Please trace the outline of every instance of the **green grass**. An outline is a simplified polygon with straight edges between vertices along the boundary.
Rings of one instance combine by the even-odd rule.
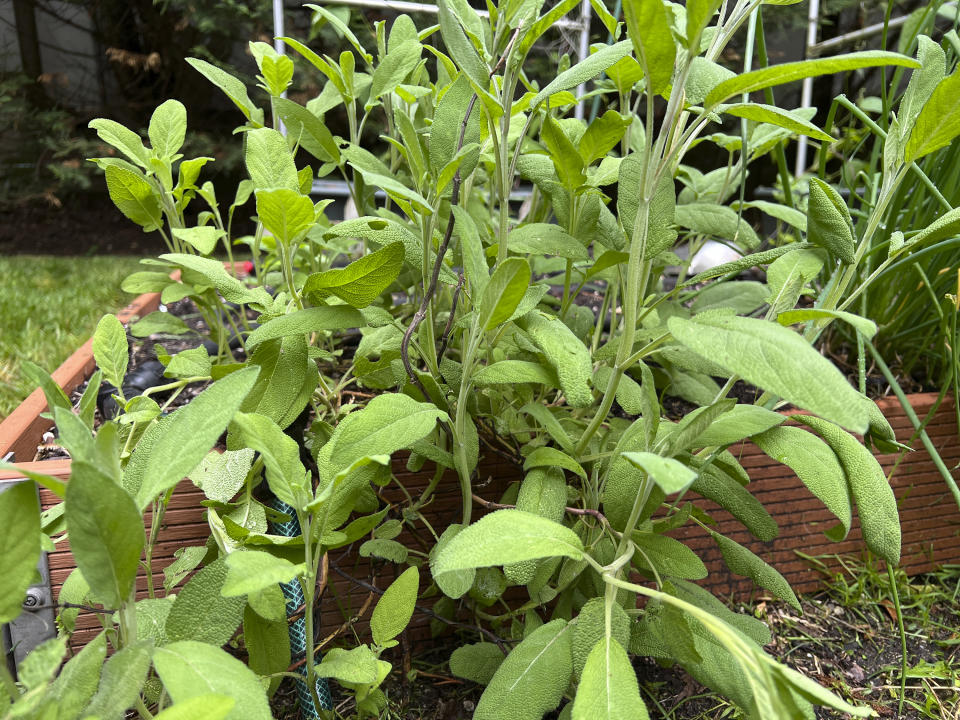
[[[133,297],[120,289],[121,281],[138,267],[138,258],[125,256],[59,257],[20,255],[0,258],[0,420],[5,417],[34,389],[20,374],[20,361],[29,360],[52,372],[78,347],[89,338],[103,314],[116,311],[126,305]]]

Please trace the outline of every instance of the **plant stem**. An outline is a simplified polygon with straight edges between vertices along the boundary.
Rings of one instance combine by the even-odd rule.
[[[908,660],[906,638],[898,587],[893,566],[889,563],[886,563],[886,567],[891,593],[893,597],[896,613],[898,626],[898,630],[901,643],[901,656],[900,691],[898,715],[902,717],[906,688],[906,678],[908,670]]]

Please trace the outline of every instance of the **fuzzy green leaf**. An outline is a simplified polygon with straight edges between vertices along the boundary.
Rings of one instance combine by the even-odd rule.
[[[779,313],[777,319],[780,324],[786,326],[798,323],[827,318],[838,319],[845,321],[868,339],[873,337],[877,331],[877,327],[875,323],[867,318],[843,311],[810,308],[808,309],[798,309]]]
[[[886,66],[890,65],[916,68],[920,66],[915,60],[899,54],[885,51],[866,51],[831,57],[780,64],[741,74],[723,82],[712,90],[706,98],[705,106],[713,107],[730,97],[796,81],[804,78],[837,73],[868,67]]]
[[[539,467],[551,467],[562,468],[570,471],[582,478],[585,482],[588,476],[582,466],[571,457],[562,451],[549,447],[541,447],[532,451],[525,459],[523,468],[525,471]]]
[[[503,663],[505,656],[496,643],[482,642],[461,646],[452,652],[449,662],[450,670],[453,675],[484,685],[489,684],[499,666]]]
[[[800,605],[790,585],[782,575],[750,550],[731,539],[715,532],[710,533],[720,549],[727,567],[735,574],[749,577],[759,586],[768,590],[777,597],[787,602],[800,612]]]
[[[279,132],[271,128],[260,128],[246,133],[245,165],[256,189],[286,189],[296,192],[300,190],[297,172],[292,153],[288,146],[286,138]]]
[[[851,217],[846,204],[838,192],[832,187],[818,178],[810,178],[810,192],[807,215],[807,238],[809,242],[827,249],[848,265],[855,263],[855,242]]]
[[[585,246],[556,225],[548,223],[531,223],[520,227],[510,232],[507,238],[507,243],[510,250],[516,253],[533,253],[541,255],[553,255],[573,260],[584,260],[588,258],[588,253]]]
[[[632,47],[629,39],[614,44],[606,46],[594,53],[584,60],[559,75],[542,89],[530,102],[531,109],[535,109],[542,102],[553,95],[564,90],[568,90],[592,79],[631,53]]]
[[[340,163],[340,151],[334,138],[322,120],[306,108],[293,101],[280,97],[275,97],[272,102],[276,111],[286,126],[288,133],[288,137],[295,139],[301,147],[322,162]]]
[[[723,105],[715,109],[719,112],[753,121],[774,125],[788,130],[792,133],[806,136],[825,142],[832,142],[833,138],[802,117],[791,111],[782,109],[775,106],[756,103],[737,103],[739,104]]]
[[[437,556],[431,566],[434,576],[448,572],[483,567],[498,566],[547,557],[563,556],[580,559],[583,553],[583,544],[573,531],[551,520],[515,509],[497,511],[487,515],[458,533]]]
[[[475,720],[536,720],[557,707],[570,680],[572,670],[571,651],[571,633],[565,620],[554,620],[538,628],[517,645],[499,666],[477,705],[474,715]]]
[[[149,232],[161,228],[163,221],[159,201],[152,187],[141,174],[119,166],[110,165],[105,168],[105,176],[110,198],[121,212],[129,219],[143,227],[144,231]]]
[[[224,597],[221,592],[228,573],[226,558],[221,557],[195,574],[177,595],[165,622],[165,634],[168,641],[195,640],[215,646],[220,646],[228,642],[241,622],[245,599],[241,597]]]
[[[696,472],[675,459],[662,457],[651,452],[625,452],[621,455],[635,466],[646,472],[667,495],[683,491],[688,488],[697,476]]]
[[[319,302],[330,295],[335,295],[357,309],[371,305],[396,279],[403,265],[404,253],[404,245],[398,241],[362,257],[343,268],[327,270],[310,275],[304,284],[303,293],[313,301]]]
[[[256,194],[256,203],[258,218],[263,225],[280,243],[289,244],[299,239],[315,222],[314,206],[309,197],[300,194],[299,190],[280,188],[269,190],[257,189]]]
[[[124,484],[135,494],[139,508],[146,507],[153,499],[175,485],[186,476],[203,460],[225,429],[256,381],[258,369],[250,367],[230,374],[214,383],[185,406],[161,421],[162,431],[149,447],[136,449],[125,471]]]
[[[960,133],[960,71],[956,71],[939,82],[917,117],[905,149],[905,162],[909,164],[933,152],[950,144]]]
[[[309,333],[360,327],[367,325],[362,314],[352,307],[335,305],[308,308],[275,318],[257,328],[247,337],[246,346],[249,351],[265,341],[292,335],[300,335]]]
[[[287,583],[306,572],[304,564],[296,565],[285,559],[276,557],[264,551],[247,550],[234,552],[226,556],[227,573],[220,592],[225,597],[235,597],[255,593],[277,583]]]
[[[896,498],[881,465],[866,447],[851,435],[832,423],[819,418],[796,415],[794,419],[810,427],[820,435],[837,455],[846,476],[850,494],[857,507],[864,541],[869,549],[892,565],[899,564],[901,552],[901,530]]]
[[[178,702],[155,716],[155,720],[195,720],[199,718],[206,720],[224,720],[232,710],[235,705],[235,700],[225,695],[211,693],[194,697]]]
[[[10,486],[0,494],[0,527],[4,528],[0,541],[0,576],[3,580],[0,596],[0,623],[10,622],[21,614],[24,596],[35,574],[41,551],[40,536],[40,511],[36,487],[32,481],[24,481]]]
[[[223,92],[241,111],[252,124],[258,127],[263,125],[264,119],[264,114],[262,110],[252,103],[248,95],[246,87],[243,82],[208,62],[195,58],[186,58],[187,63],[203,75]]]
[[[225,716],[226,720],[271,720],[272,716],[263,687],[254,672],[240,661],[219,648],[200,642],[184,640],[157,649],[154,654],[154,666],[168,693],[176,704],[213,693],[230,697],[236,702],[232,711]]]
[[[148,130],[148,136],[154,151],[160,158],[169,159],[180,150],[184,142],[187,128],[187,115],[186,110],[182,103],[174,99],[169,99],[156,108],[151,117]]]
[[[141,516],[131,497],[109,477],[93,466],[81,461],[74,461],[67,487],[65,512],[71,549],[76,561],[91,589],[91,596],[106,607],[115,609],[128,599],[139,565],[140,554],[145,542],[144,528]]]
[[[531,272],[529,264],[524,258],[508,258],[495,271],[485,289],[480,302],[478,314],[480,327],[484,330],[491,330],[511,317],[529,287]]]
[[[676,59],[677,49],[669,24],[666,8],[660,0],[627,0],[623,6],[628,34],[635,50],[635,56],[642,66],[649,85],[648,90],[656,95],[665,93],[670,84]]]
[[[415,567],[410,567],[401,574],[387,589],[379,600],[371,616],[370,625],[374,643],[381,646],[392,640],[404,630],[412,617],[419,589],[419,570]]]
[[[620,642],[611,637],[604,637],[593,648],[587,658],[572,708],[572,720],[646,720],[650,717],[641,698],[637,677],[626,652]]]
[[[126,711],[133,707],[139,697],[149,670],[153,649],[152,644],[146,641],[138,641],[119,650],[109,658],[103,667],[100,684],[90,703],[83,712],[83,718],[98,718],[98,720],[120,720],[126,716]]]
[[[869,401],[853,389],[837,368],[815,350],[799,335],[778,325],[759,319],[726,316],[689,320],[677,317],[669,319],[669,328],[674,338],[699,355],[719,364],[734,374],[803,408],[857,432],[866,431],[869,421]]]
[[[281,500],[296,509],[303,510],[310,500],[310,488],[305,469],[301,463],[299,447],[293,439],[284,433],[276,423],[269,418],[259,414],[239,412],[234,416],[232,430],[243,445],[261,453],[266,469],[266,478],[271,491]]]

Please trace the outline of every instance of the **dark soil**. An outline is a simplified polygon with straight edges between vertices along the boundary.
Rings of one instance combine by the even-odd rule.
[[[907,639],[908,674],[906,704],[899,711],[900,643],[892,601],[864,596],[843,602],[835,592],[801,597],[802,615],[780,602],[761,600],[752,608],[738,606],[740,612],[751,612],[770,626],[774,638],[765,650],[855,705],[868,705],[882,718],[917,720],[924,718],[953,718],[960,705],[960,605],[946,597],[930,602],[928,578],[920,577],[911,580],[912,598],[902,589]],[[484,688],[452,676],[446,663],[457,642],[452,637],[445,643],[412,657],[412,682],[404,677],[401,658],[384,656],[394,662],[394,670],[383,686],[391,702],[390,717],[408,720],[458,720],[470,718]],[[679,666],[665,667],[643,657],[635,662],[651,720],[716,720],[739,717],[730,703],[695,682]],[[285,692],[282,686],[273,703],[278,719],[291,720],[296,717],[293,685]],[[819,707],[815,709],[818,720],[841,720],[845,715]],[[909,703],[929,708],[930,715],[922,713]],[[956,583],[960,577],[956,572],[950,582]]]
[[[85,195],[71,196],[61,207],[40,203],[33,203],[0,209],[0,254],[8,255],[23,254],[72,255],[123,254],[154,256],[167,251],[159,232],[144,233],[141,228],[122,215],[112,203],[104,191]]]

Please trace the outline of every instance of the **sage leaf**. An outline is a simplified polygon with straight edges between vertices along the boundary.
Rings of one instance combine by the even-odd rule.
[[[82,717],[81,712],[88,704],[98,688],[106,654],[106,634],[102,631],[65,664],[50,688],[50,694],[56,701],[58,711],[57,718],[75,718]]]
[[[235,700],[225,695],[211,693],[201,695],[178,702],[155,716],[155,720],[194,720],[199,717],[208,720],[224,720],[235,706]]]
[[[487,642],[462,645],[455,649],[449,659],[450,672],[454,675],[486,686],[492,679],[496,671],[504,660],[505,656],[496,644]]]
[[[534,310],[524,316],[518,322],[557,374],[559,382],[569,406],[576,408],[589,407],[593,402],[593,395],[590,384],[593,372],[592,360],[588,349],[566,324],[557,317]]]
[[[272,555],[263,551],[248,550],[233,552],[226,556],[227,574],[220,591],[224,597],[234,597],[252,594],[278,583],[287,583],[306,572],[305,564],[301,563],[296,565],[287,560]]]
[[[299,446],[292,438],[285,434],[275,422],[263,415],[239,412],[234,416],[232,430],[243,445],[261,453],[266,470],[266,478],[271,491],[281,500],[296,509],[303,511],[310,499],[310,488],[305,469],[300,460]]]
[[[473,377],[474,384],[479,387],[502,384],[520,384],[531,383],[542,384],[552,388],[559,388],[559,382],[553,369],[534,362],[517,360],[503,360],[483,367],[476,371]]]
[[[11,485],[0,494],[0,524],[4,529],[0,539],[0,576],[4,579],[0,591],[0,623],[8,623],[20,615],[25,594],[34,577],[41,552],[40,535],[41,528],[39,504],[36,487],[32,481],[24,481]]]
[[[351,413],[338,424],[333,434],[318,456],[318,464],[328,464],[334,474],[348,467],[357,460],[365,456],[388,455],[400,449],[408,447],[432,431],[438,421],[449,422],[449,417],[430,403],[421,403],[406,395],[393,393],[379,395],[369,402],[364,409]]]
[[[787,602],[798,611],[801,610],[799,602],[789,583],[780,573],[747,548],[727,537],[711,530],[711,536],[719,547],[726,565],[733,573],[751,578],[757,585],[768,590],[777,597]]]
[[[542,89],[530,102],[531,109],[536,109],[539,104],[556,93],[573,88],[592,79],[623,58],[630,54],[632,47],[630,40],[624,40],[611,45],[607,45],[559,75]]]
[[[587,658],[572,708],[572,720],[646,720],[650,717],[641,698],[636,674],[624,647],[613,637],[604,637],[594,646]]]
[[[448,598],[458,599],[468,592],[472,586],[476,575],[475,569],[471,568],[438,574],[433,567],[435,560],[457,534],[463,530],[464,526],[454,523],[444,530],[439,539],[430,553],[431,572],[437,585]]]
[[[182,103],[174,99],[170,99],[158,106],[153,113],[149,122],[148,135],[154,151],[158,157],[165,159],[171,159],[180,149],[184,143],[187,126],[187,115],[186,110]]]
[[[921,65],[911,58],[895,53],[883,51],[865,51],[830,57],[780,64],[744,73],[721,83],[710,92],[705,101],[705,107],[712,108],[730,97],[796,81],[804,78],[837,73],[868,67],[886,66],[890,65],[916,68]]]
[[[573,260],[584,260],[589,257],[587,248],[557,225],[546,223],[531,223],[520,227],[510,232],[507,237],[507,243],[510,250],[517,253],[547,255],[553,255]]]
[[[960,134],[960,72],[956,71],[939,82],[917,117],[911,133],[905,147],[905,162],[909,164],[947,145]]]
[[[697,473],[675,459],[662,457],[650,452],[625,452],[621,455],[633,465],[647,473],[660,488],[668,495],[686,490],[697,477]]]
[[[732,408],[714,419],[706,429],[696,437],[696,446],[705,447],[728,446],[745,438],[755,436],[781,424],[787,419],[784,415],[759,406],[738,404]]]
[[[629,37],[634,49],[636,58],[640,62],[648,82],[648,91],[654,94],[664,94],[670,85],[676,59],[677,47],[670,29],[667,11],[662,2],[651,0],[627,0],[623,7]]]
[[[108,314],[103,316],[99,322],[93,336],[92,345],[95,360],[107,381],[117,388],[121,387],[128,367],[129,355],[126,332],[119,320],[113,315]]]
[[[675,213],[676,224],[691,230],[695,233],[714,236],[753,249],[759,245],[759,239],[751,226],[733,210],[726,206],[709,203],[691,203],[676,206]]]
[[[542,467],[551,467],[562,468],[570,471],[582,478],[585,482],[587,479],[587,473],[579,463],[567,454],[555,448],[549,447],[540,447],[532,451],[526,458],[524,462],[523,469],[527,471],[533,468]]]
[[[90,703],[83,711],[83,718],[93,717],[103,720],[120,720],[126,716],[126,711],[134,706],[139,697],[150,667],[151,657],[154,650],[150,641],[137,641],[132,644],[120,649],[107,660],[103,667],[99,686]]]
[[[864,542],[871,551],[893,565],[899,564],[901,552],[901,530],[896,498],[881,465],[867,448],[851,435],[832,423],[820,418],[796,415],[794,419],[810,427],[821,436],[836,454],[845,473],[850,493],[858,511]]]
[[[900,139],[901,144],[908,139],[918,116],[936,88],[944,78],[946,57],[942,47],[925,35],[919,35],[917,39],[918,45],[916,58],[922,67],[912,73],[907,87],[901,99],[897,112],[897,119],[900,129]]]
[[[71,477],[67,485],[65,512],[71,550],[84,577],[89,584],[91,596],[106,607],[116,609],[127,600],[132,590],[145,540],[143,520],[137,507],[128,493],[94,466],[82,461],[73,461],[71,468]]]
[[[264,112],[249,99],[246,87],[243,82],[208,62],[195,58],[186,58],[186,62],[203,75],[223,92],[241,111],[248,120],[256,127],[262,127],[264,120]]]
[[[348,650],[341,648],[335,648],[326,653],[322,662],[316,667],[317,677],[334,678],[342,682],[363,685],[371,685],[377,683],[381,664],[386,665],[389,673],[389,664],[384,661],[379,661],[367,645],[361,645]]]
[[[832,187],[818,178],[811,178],[809,186],[810,193],[808,202],[807,221],[807,240],[815,245],[825,248],[849,265],[855,263],[855,242],[851,217],[846,204],[838,192]]]
[[[499,666],[477,705],[474,715],[475,720],[532,720],[557,707],[570,680],[572,671],[570,626],[563,620],[558,619],[545,624],[535,630],[513,649]]]
[[[248,604],[244,611],[243,624],[244,641],[249,657],[248,662],[250,669],[262,677],[286,671],[291,662],[290,636],[282,594],[278,586],[275,591],[280,597],[281,612],[279,618],[271,620],[265,619]],[[281,677],[271,678],[268,694],[272,694],[279,685]]]
[[[392,92],[419,63],[422,51],[422,46],[418,40],[410,40],[390,49],[374,70],[371,82],[368,99],[365,104],[365,109],[370,110],[381,97]]]
[[[88,127],[95,130],[100,139],[118,150],[135,164],[145,169],[150,167],[150,153],[144,145],[139,135],[113,120],[102,118],[97,118],[89,122]]]
[[[255,383],[259,371],[255,368],[244,368],[217,381],[186,405],[159,422],[157,440],[147,448],[137,447],[125,471],[124,483],[135,495],[138,507],[143,508],[159,495],[174,486],[198,465],[217,441]]]
[[[394,580],[378,601],[370,620],[370,626],[374,643],[382,647],[402,632],[409,622],[412,616],[419,588],[419,570],[415,567],[409,567]]]
[[[309,197],[301,194],[298,189],[277,188],[269,190],[257,189],[256,194],[256,204],[258,218],[265,228],[280,242],[288,245],[300,239],[315,223],[315,214],[313,204]]]
[[[171,228],[171,234],[178,239],[187,243],[198,251],[201,255],[208,255],[215,249],[217,241],[225,235],[224,231],[212,226],[199,226],[201,227],[183,228]]]
[[[788,130],[792,133],[809,137],[825,142],[833,142],[833,138],[804,118],[790,111],[779,108],[775,106],[756,103],[739,103],[716,107],[716,111],[753,121],[774,125]]]
[[[218,502],[227,503],[231,501],[243,485],[254,459],[254,449],[245,448],[241,450],[220,452],[212,451],[190,472],[188,477],[196,486],[202,490],[207,498]]]
[[[479,326],[484,330],[491,330],[509,319],[524,296],[530,283],[531,273],[529,263],[523,258],[508,258],[493,273],[480,301],[478,315]]]
[[[633,561],[636,568],[683,579],[699,580],[707,577],[708,571],[700,557],[685,544],[666,535],[654,533],[635,531],[631,538],[635,546]]]
[[[171,358],[164,373],[165,377],[188,378],[202,378],[209,377],[212,372],[212,362],[206,347],[201,346],[181,351]]]
[[[245,161],[247,170],[256,189],[286,189],[295,192],[299,192],[299,182],[292,154],[288,147],[286,138],[279,132],[271,128],[261,128],[245,133],[246,142]]]
[[[330,305],[303,309],[273,319],[257,328],[248,336],[245,344],[249,351],[266,341],[293,335],[304,335],[309,333],[360,327],[366,325],[363,315],[353,307],[338,305]]]
[[[271,720],[272,716],[264,689],[254,672],[239,660],[217,647],[193,640],[185,640],[170,644],[155,650],[153,660],[155,669],[176,707],[180,703],[199,697],[208,696],[212,693],[229,697],[236,701],[233,709],[225,716],[226,720]]]
[[[868,400],[853,389],[839,370],[828,360],[815,351],[801,336],[781,326],[759,319],[727,316],[691,320],[675,317],[668,320],[668,326],[674,338],[700,356],[717,363],[751,383],[776,394],[797,406],[815,413],[855,432],[865,432],[869,423]]]
[[[241,622],[245,599],[241,597],[226,597],[221,594],[228,571],[225,557],[221,557],[195,574],[178,593],[166,619],[164,631],[168,642],[194,640],[218,647],[228,642]]]
[[[316,363],[310,358],[306,336],[300,334],[284,336],[280,339],[258,344],[249,357],[250,364],[258,366],[260,371],[256,384],[240,406],[240,411],[257,413],[268,417],[284,429],[302,412],[319,382],[319,377]]]
[[[228,273],[221,261],[211,258],[206,258],[185,254],[170,253],[160,255],[160,259],[170,262],[186,270],[199,274],[229,302],[267,307],[271,306],[273,301],[270,295],[261,287],[249,288],[236,278]]]
[[[310,275],[303,286],[303,294],[316,303],[333,294],[355,308],[361,309],[369,305],[381,295],[396,279],[403,265],[404,253],[404,245],[398,241],[362,257],[343,268],[324,271]]]
[[[711,463],[700,468],[696,479],[691,486],[691,490],[716,503],[728,511],[749,530],[753,536],[765,542],[772,540],[777,537],[779,530],[776,522],[762,505],[747,489],[731,476]]]
[[[799,309],[779,313],[777,319],[780,324],[785,326],[820,319],[839,319],[846,322],[862,334],[867,339],[871,338],[877,333],[877,327],[874,322],[866,318],[848,312],[815,308]]]
[[[47,409],[52,411],[56,408],[62,408],[72,412],[72,403],[57,382],[53,380],[52,376],[37,365],[28,360],[22,360],[21,365],[21,371],[31,384],[40,387],[47,401]]]
[[[810,491],[836,516],[840,523],[840,533],[829,531],[829,536],[837,540],[845,539],[849,530],[852,514],[850,496],[844,471],[832,449],[822,440],[814,434],[795,427],[776,427],[752,438],[753,442],[765,453],[775,460],[790,467]]]
[[[110,198],[121,212],[129,219],[142,226],[145,232],[159,229],[163,223],[159,201],[152,187],[142,175],[132,170],[109,164],[105,169],[105,177]]]
[[[135,337],[141,338],[156,334],[181,335],[189,333],[190,329],[182,319],[168,312],[155,311],[129,325],[130,334]]]
[[[914,249],[925,244],[930,244],[960,234],[960,208],[955,208],[947,212],[911,238],[904,248]],[[891,255],[895,254],[896,250],[891,250]]]
[[[335,139],[321,118],[297,103],[282,97],[275,97],[272,101],[275,110],[286,126],[288,133],[288,137],[295,139],[301,147],[322,162],[330,162],[340,164],[340,152]]]
[[[496,511],[485,516],[473,524],[461,530],[437,555],[431,566],[434,575],[441,575],[448,572],[509,564],[546,557],[562,556],[580,559],[583,553],[583,543],[572,530],[551,520],[519,510],[508,509]]]

